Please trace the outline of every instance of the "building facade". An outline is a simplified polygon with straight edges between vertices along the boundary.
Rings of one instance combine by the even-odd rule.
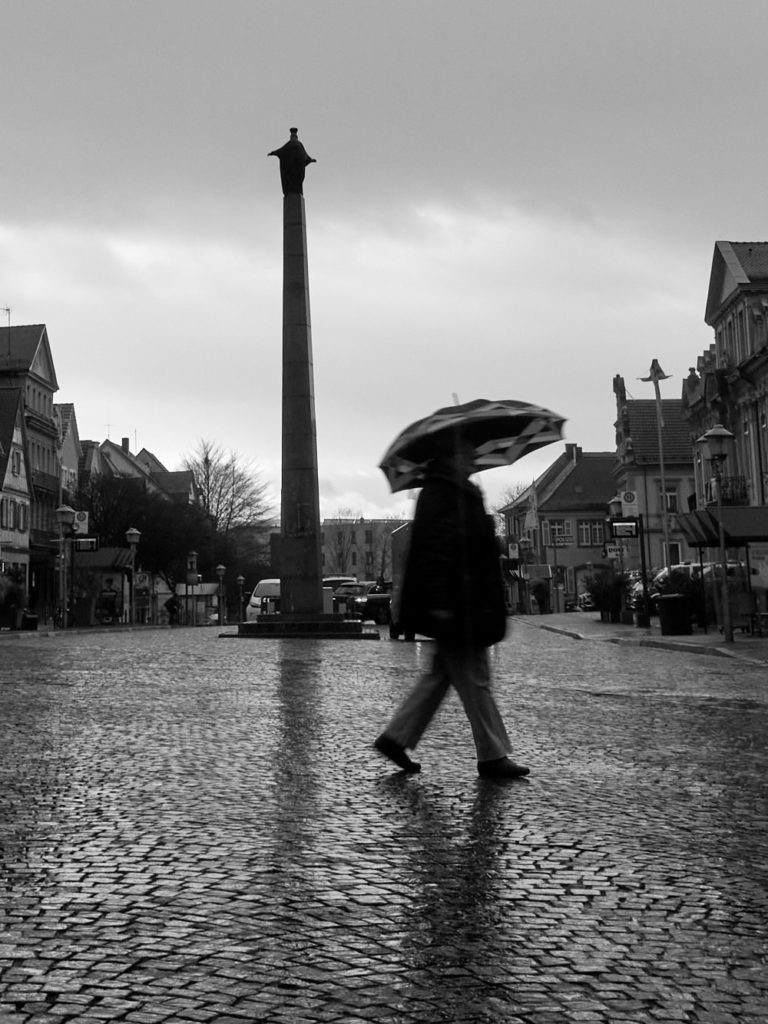
[[[323,575],[352,575],[360,580],[381,581],[390,581],[392,577],[392,553],[391,536],[393,531],[402,526],[405,520],[397,519],[368,519],[360,518],[332,518],[324,520],[321,527],[321,562]]]
[[[718,241],[715,245],[704,320],[714,331],[714,341],[690,370],[682,389],[683,416],[689,432],[695,469],[695,491],[689,515],[682,520],[692,540],[713,559],[719,543],[719,526],[722,522],[728,558],[747,562],[750,588],[754,587],[758,612],[768,613],[768,243]],[[715,467],[700,439],[718,424],[732,435],[725,460]]]
[[[615,493],[613,474],[616,458],[611,452],[585,453],[578,445],[568,443],[564,451],[543,474],[499,512],[504,518],[507,554],[516,582],[512,598],[512,610],[526,613],[532,611],[563,611],[576,607],[579,595],[585,591],[587,578],[610,565],[606,545],[605,525],[608,514],[608,503]]]
[[[0,344],[0,391],[20,390],[22,399],[28,477],[30,488],[29,565],[26,584],[29,606],[47,614],[56,603],[57,529],[55,513],[60,497],[59,425],[54,409],[54,395],[59,389],[45,325],[9,327]]]
[[[678,520],[679,514],[687,512],[695,497],[694,456],[689,427],[683,416],[683,402],[679,399],[629,399],[623,378],[617,375],[612,382],[617,406],[616,435],[615,493],[623,498],[624,514],[642,517],[647,569],[651,570],[692,560],[697,556]],[[640,538],[624,540],[627,547],[626,568],[641,568]]]
[[[29,547],[32,498],[30,477],[28,473],[23,408],[23,395],[20,389],[8,389],[0,392],[0,618],[10,619],[14,593],[26,592],[29,578]]]
[[[716,424],[721,424],[735,436],[726,472],[731,501],[745,505],[765,507],[768,503],[768,243],[721,242],[715,245],[704,321],[714,330],[714,343],[698,358],[696,367],[691,369],[682,389],[684,416],[693,442]],[[711,497],[711,475],[700,450],[696,454],[696,497],[698,506],[707,504]]]

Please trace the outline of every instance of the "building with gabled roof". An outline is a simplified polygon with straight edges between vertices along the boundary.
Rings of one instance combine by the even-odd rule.
[[[715,244],[704,320],[714,331],[715,341],[699,358],[683,384],[682,395],[685,419],[691,435],[695,440],[718,423],[734,434],[733,451],[723,470],[729,481],[730,505],[768,506],[768,242],[719,242]],[[711,502],[711,471],[697,452],[697,503],[700,507]],[[768,541],[768,522],[765,532]]]
[[[78,489],[80,464],[82,457],[82,450],[80,442],[74,403],[54,403],[54,414],[57,420],[59,428],[59,453],[61,488],[61,498],[64,504],[72,504]]]
[[[688,546],[686,535],[678,525],[677,516],[687,511],[695,493],[692,444],[689,427],[683,417],[683,407],[680,399],[634,399],[628,398],[623,376],[615,375],[613,385],[617,405],[616,434],[617,464],[614,474],[616,493],[622,496],[625,515],[642,516],[647,568],[652,569],[692,560],[696,555]],[[626,541],[630,568],[640,568],[639,540]],[[661,418],[661,434],[659,430],[659,414]]]
[[[137,461],[141,464],[151,473],[163,473],[167,471],[165,467],[156,456],[145,448],[143,448],[136,456]]]
[[[119,445],[108,439],[100,444],[90,441],[83,441],[80,468],[81,479],[85,481],[91,476],[99,475],[136,480],[147,492],[157,494],[178,504],[197,504],[199,495],[193,472],[186,470],[169,472],[156,457],[145,449],[136,455],[131,453],[129,439],[124,437]]]
[[[151,474],[153,480],[172,501],[178,504],[198,504],[199,493],[193,472],[189,470],[181,470],[179,471],[158,471]]]
[[[31,485],[27,468],[23,394],[21,388],[0,390],[0,604],[3,600],[4,580],[10,580],[19,584],[27,592],[29,583],[29,564],[30,516],[32,500]]]
[[[714,342],[701,354],[682,385],[683,414],[693,443],[695,471],[695,498],[690,512],[680,520],[692,543],[701,550],[719,551],[721,532],[732,557],[743,557],[763,580],[768,578],[768,242],[737,242],[719,241],[715,243],[704,318],[714,333]],[[732,435],[726,459],[715,467],[705,446],[696,442],[718,424]],[[762,585],[755,610],[768,615],[768,593]]]
[[[507,553],[517,573],[518,593],[513,603],[520,611],[530,611],[530,593],[536,594],[539,610],[561,611],[576,606],[579,594],[585,590],[584,580],[609,564],[605,550],[606,539],[604,530],[608,503],[615,493],[613,474],[617,456],[611,452],[584,452],[578,445],[567,443],[563,453],[535,480],[500,511],[505,523]]]
[[[58,550],[58,530],[55,514],[60,496],[59,455],[59,425],[54,412],[54,396],[59,388],[45,324],[10,326],[0,332],[0,389],[20,389],[22,393],[27,465],[32,497],[29,548],[30,600],[36,600],[44,615],[50,613],[56,604],[56,558]]]

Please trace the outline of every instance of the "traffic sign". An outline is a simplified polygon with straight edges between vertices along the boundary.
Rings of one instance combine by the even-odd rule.
[[[86,511],[76,511],[72,530],[74,535],[87,535],[89,527],[89,513]]]
[[[636,516],[639,510],[638,499],[636,492],[628,490],[621,493],[622,509],[622,514],[625,516]]]
[[[634,538],[638,536],[638,523],[636,519],[613,519],[611,522],[611,530],[613,538],[622,537]]]

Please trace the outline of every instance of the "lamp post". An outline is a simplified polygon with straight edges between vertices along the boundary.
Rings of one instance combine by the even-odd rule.
[[[220,627],[224,625],[224,605],[223,596],[224,594],[223,579],[226,572],[226,568],[222,563],[216,566],[215,572],[218,578],[218,624]]]
[[[727,559],[724,528],[722,518],[722,463],[728,458],[735,436],[721,424],[717,424],[695,441],[697,445],[701,445],[705,455],[712,464],[715,477],[719,548],[719,554],[722,575],[721,584],[722,623],[725,643],[734,643],[734,638],[729,601],[727,571]]]
[[[243,588],[245,581],[244,575],[239,575],[236,579],[239,589],[239,621],[244,621],[243,598]]]
[[[670,561],[669,553],[670,549],[668,502],[666,487],[663,441],[663,433],[664,423],[659,381],[669,379],[670,375],[665,374],[657,359],[653,359],[651,365],[648,377],[640,379],[645,382],[653,382],[655,394],[657,429],[662,498],[661,505],[661,514],[664,549],[663,561],[665,566],[669,565]]]
[[[59,606],[61,610],[61,618],[62,628],[67,628],[68,622],[67,562],[66,553],[65,531],[69,534],[70,542],[72,534],[76,513],[74,509],[67,505],[62,505],[57,508],[55,513],[59,529],[59,563],[60,567],[59,580]]]
[[[130,600],[129,604],[129,623],[134,625],[135,617],[135,559],[136,551],[141,535],[138,529],[131,527],[126,531],[125,535],[126,541],[130,547],[131,561]]]

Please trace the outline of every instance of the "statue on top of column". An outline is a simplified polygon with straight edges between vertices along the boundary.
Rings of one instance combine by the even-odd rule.
[[[271,152],[267,155],[278,157],[280,164],[280,171],[283,194],[303,194],[303,185],[306,165],[316,161],[308,155],[303,145],[298,139],[298,128],[290,128],[290,138],[288,142],[278,149]]]

